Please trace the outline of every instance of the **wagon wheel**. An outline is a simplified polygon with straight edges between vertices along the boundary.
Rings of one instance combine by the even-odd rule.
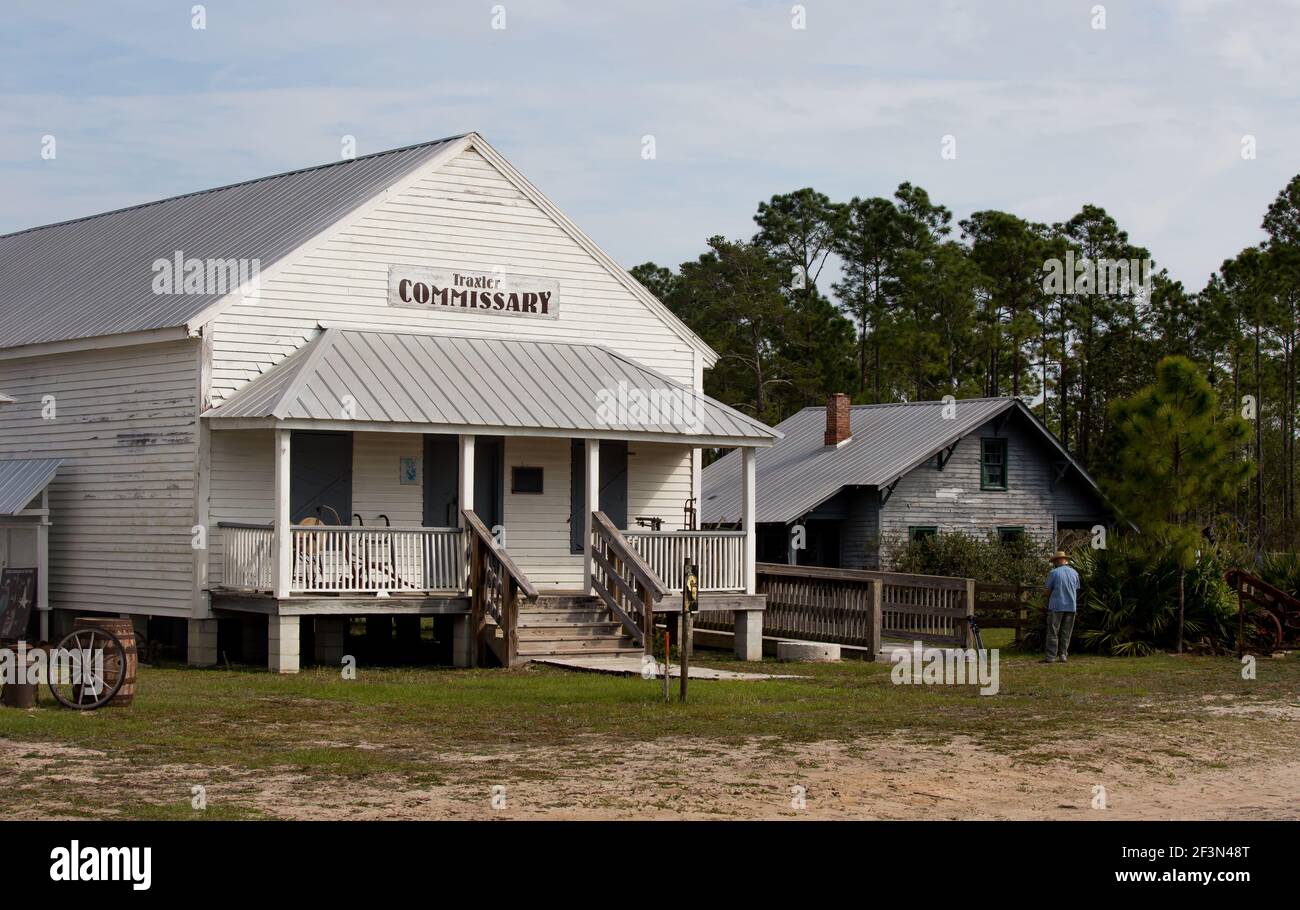
[[[1270,653],[1281,648],[1284,641],[1282,624],[1276,614],[1266,608],[1261,608],[1253,612],[1250,617],[1254,626],[1249,642],[1253,650],[1258,650],[1266,653]]]
[[[66,707],[76,710],[93,710],[103,706],[114,698],[122,686],[127,672],[126,650],[116,635],[101,629],[79,629],[67,635],[51,653],[48,687],[56,699]]]

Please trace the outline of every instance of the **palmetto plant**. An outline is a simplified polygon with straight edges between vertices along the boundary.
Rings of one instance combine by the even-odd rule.
[[[1178,633],[1178,593],[1180,572],[1184,570],[1181,554],[1171,548],[1154,558],[1148,543],[1140,548],[1120,539],[1107,550],[1081,549],[1074,554],[1074,563],[1081,576],[1083,593],[1075,635],[1084,650],[1119,656],[1141,656],[1176,645]],[[1235,631],[1235,600],[1223,577],[1223,566],[1216,551],[1207,549],[1197,553],[1190,567],[1186,567],[1183,639],[1210,651],[1227,647]]]

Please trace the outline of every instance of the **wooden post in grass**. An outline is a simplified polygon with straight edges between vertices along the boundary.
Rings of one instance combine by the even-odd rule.
[[[665,703],[670,701],[669,660],[670,656],[670,632],[666,623],[663,632],[664,661],[663,668],[663,691]]]
[[[693,642],[693,615],[698,606],[698,579],[695,566],[689,556],[684,559],[683,574],[680,649],[681,678],[680,687],[680,698],[684,703],[687,699],[689,666]]]

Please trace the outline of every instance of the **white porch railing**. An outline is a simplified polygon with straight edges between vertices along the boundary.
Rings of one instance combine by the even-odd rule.
[[[689,556],[698,567],[700,592],[745,591],[744,543],[746,534],[742,531],[661,531],[627,530],[623,534],[669,590],[680,591],[683,583],[682,574],[684,559]]]
[[[291,594],[461,591],[464,577],[464,555],[463,534],[460,528],[382,528],[323,526],[294,526],[291,530],[291,571],[290,590]],[[274,586],[274,528],[223,524],[223,586],[230,588],[269,590]]]
[[[274,585],[274,534],[271,526],[221,523],[219,527],[221,537],[223,558],[222,569],[222,583],[224,587],[247,590],[271,590]]]

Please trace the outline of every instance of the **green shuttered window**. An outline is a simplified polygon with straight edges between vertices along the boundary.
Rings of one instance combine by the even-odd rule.
[[[981,490],[1008,490],[1007,442],[1006,438],[983,438],[981,442]]]

